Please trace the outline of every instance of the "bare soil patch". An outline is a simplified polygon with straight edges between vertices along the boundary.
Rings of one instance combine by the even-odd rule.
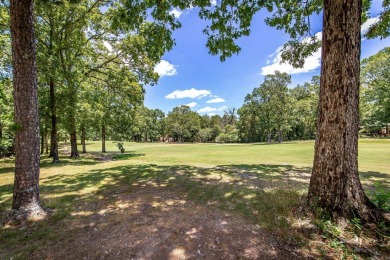
[[[297,259],[310,258],[281,241],[275,236],[256,225],[249,223],[240,216],[226,213],[207,205],[200,205],[186,199],[185,195],[171,190],[166,187],[129,187],[114,191],[110,196],[96,202],[79,206],[80,211],[72,213],[73,218],[69,219],[59,227],[66,235],[57,241],[51,241],[49,245],[34,252],[30,257],[36,259],[182,259]]]

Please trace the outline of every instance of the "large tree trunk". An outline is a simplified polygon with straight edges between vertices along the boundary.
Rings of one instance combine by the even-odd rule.
[[[314,161],[308,196],[308,205],[312,208],[319,207],[336,221],[358,217],[368,222],[377,220],[377,215],[373,205],[366,197],[359,179],[358,170],[358,125],[359,121],[358,106],[359,99],[360,51],[361,37],[360,33],[361,15],[361,0],[345,0],[341,1],[325,0],[324,5],[322,46],[322,59],[320,93]]]
[[[86,138],[85,127],[83,124],[82,129],[81,141],[82,145],[82,153],[86,153]]]
[[[12,57],[13,72],[15,123],[18,127],[15,137],[15,175],[13,195],[12,213],[12,217],[18,219],[24,219],[44,215],[44,212],[40,205],[39,190],[40,157],[39,136],[39,121],[37,87],[37,77],[36,58],[34,24],[34,9],[32,0],[11,0],[10,10],[11,14]]]
[[[49,95],[50,100],[51,120],[52,127],[51,128],[51,136],[50,153],[49,157],[50,157],[54,158],[52,162],[59,162],[58,149],[57,128],[57,121],[56,106],[55,91],[55,87],[54,80],[52,77],[49,84],[50,88],[50,97]]]
[[[106,124],[102,123],[102,134],[101,132],[102,136],[102,153],[106,153],[106,143],[105,145],[106,137],[106,130],[105,125]]]

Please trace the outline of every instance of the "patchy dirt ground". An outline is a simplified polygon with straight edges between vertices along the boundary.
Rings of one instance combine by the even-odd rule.
[[[87,205],[81,205],[79,212],[73,213],[74,218],[68,220],[63,227],[67,234],[62,240],[52,241],[45,247],[34,252],[30,257],[36,259],[181,259],[298,259],[309,258],[309,256],[301,254],[257,226],[246,222],[242,217],[224,213],[210,206],[199,205],[187,200],[184,195],[165,188],[147,187],[135,187],[131,192],[123,190],[118,190],[109,198]]]

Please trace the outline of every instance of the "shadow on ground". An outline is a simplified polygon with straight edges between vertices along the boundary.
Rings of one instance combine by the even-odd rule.
[[[27,228],[22,230],[12,227],[4,227],[0,232],[0,258],[8,258],[12,256],[32,258],[95,259],[100,258],[115,259],[184,259],[188,258],[227,259],[291,259],[316,258],[321,256],[304,250],[307,241],[316,231],[312,224],[305,223],[298,227],[292,225],[291,220],[300,204],[310,178],[310,168],[299,168],[288,165],[221,165],[211,168],[196,167],[184,165],[166,166],[148,164],[111,167],[104,169],[95,169],[85,173],[70,175],[58,174],[44,178],[41,182],[42,204],[54,211],[47,222],[31,223]],[[6,205],[10,204],[11,185],[0,186],[0,197]],[[44,164],[43,167],[61,167],[61,164]],[[63,164],[74,164],[78,162],[63,161]],[[87,161],[92,165],[105,162]],[[374,173],[364,173],[368,179]]]

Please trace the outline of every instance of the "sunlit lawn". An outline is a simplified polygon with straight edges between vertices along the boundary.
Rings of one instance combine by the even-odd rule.
[[[205,166],[228,165],[276,164],[277,165],[290,165],[298,167],[311,167],[313,160],[314,141],[302,141],[300,142],[291,142],[280,144],[191,144],[143,143],[125,143],[126,153],[142,154],[143,156],[131,159],[134,163],[150,163],[166,165],[182,165]],[[390,139],[362,139],[359,143],[359,170],[362,172],[376,172],[385,173],[390,175]],[[87,147],[88,151],[97,151],[101,150],[101,142],[90,142]],[[114,143],[107,142],[107,150],[111,152],[119,152]]]
[[[212,204],[223,210],[236,212],[259,224],[263,228],[289,228],[287,220],[291,216],[293,208],[299,205],[300,199],[306,191],[310,175],[310,168],[312,164],[314,141],[304,141],[279,144],[179,144],[157,143],[125,143],[126,152],[121,155],[113,142],[107,142],[108,155],[102,156],[100,152],[101,142],[88,142],[87,147],[88,153],[76,159],[70,159],[66,153],[68,146],[62,145],[61,151],[61,163],[53,165],[46,155],[42,156],[41,169],[41,195],[44,206],[53,209],[52,221],[59,222],[65,219],[72,219],[72,212],[82,204],[90,203],[111,193],[129,187],[151,185],[167,187],[186,194],[192,200],[202,204]],[[362,181],[366,189],[372,190],[374,182],[378,182],[387,191],[390,187],[390,140],[376,140],[366,139],[359,142],[359,167]],[[13,159],[1,159],[0,164],[0,216],[4,216],[11,205],[13,177]],[[0,230],[0,252],[6,247],[16,247],[22,241],[33,241],[37,239],[15,230]],[[45,236],[61,236],[47,227],[34,234],[45,241]],[[25,248],[25,253],[34,249],[29,246]],[[274,218],[281,215],[286,218]]]
[[[238,169],[260,172],[257,168],[270,166],[288,176],[288,170],[293,169],[298,172],[310,173],[310,167],[312,166],[314,141],[304,141],[300,142],[291,142],[280,144],[179,144],[157,143],[141,143],[125,142],[126,153],[120,157],[119,152],[113,142],[107,142],[106,146],[108,153],[114,153],[119,156],[118,160],[100,162],[93,159],[92,156],[97,156],[101,149],[101,142],[87,142],[87,155],[83,155],[77,159],[70,159],[66,154],[68,146],[63,144],[61,151],[61,164],[52,164],[46,155],[42,155],[41,184],[43,197],[57,195],[45,193],[45,183],[55,175],[59,182],[63,176],[77,176],[100,170],[108,170],[115,167],[120,167],[144,165],[182,167],[187,166],[204,168],[227,167],[231,170]],[[376,181],[386,188],[390,188],[390,139],[364,139],[359,141],[359,169],[363,183],[371,186]],[[3,210],[9,206],[10,202],[13,180],[13,159],[1,159],[0,164],[0,203]]]

